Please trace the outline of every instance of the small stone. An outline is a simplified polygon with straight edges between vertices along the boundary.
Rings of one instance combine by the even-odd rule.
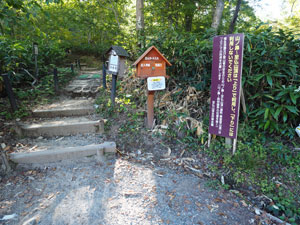
[[[138,155],[141,155],[141,151],[139,149],[137,152]]]
[[[23,225],[34,225],[38,223],[39,222],[39,218],[36,216],[34,217],[33,217],[24,222]]]
[[[94,98],[90,97],[89,96],[88,100],[92,100]]]
[[[2,150],[3,149],[7,148],[6,147],[6,144],[5,143],[1,143]]]
[[[0,136],[3,136],[4,132],[0,132]]]
[[[258,215],[262,214],[261,213],[259,209],[255,208],[255,213]]]
[[[36,139],[41,140],[44,138],[41,136],[40,136]]]
[[[20,118],[16,118],[16,121],[19,122],[20,120]]]

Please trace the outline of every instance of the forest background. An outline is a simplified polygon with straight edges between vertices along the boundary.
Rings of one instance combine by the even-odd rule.
[[[294,132],[299,123],[300,83],[299,73],[300,59],[300,17],[299,2],[295,0],[286,0],[285,17],[278,21],[269,21],[265,23],[255,16],[255,12],[251,5],[260,4],[259,0],[248,1],[244,0],[131,0],[0,0],[0,59],[1,73],[8,73],[13,83],[17,97],[21,99],[38,93],[29,88],[25,91],[17,88],[33,81],[28,72],[34,75],[34,63],[32,51],[33,42],[38,43],[39,49],[38,65],[40,79],[48,74],[54,67],[63,65],[68,51],[78,55],[93,55],[99,59],[99,68],[104,53],[112,45],[123,46],[130,54],[131,60],[135,60],[148,46],[155,45],[172,64],[167,73],[171,78],[169,89],[178,88],[185,90],[192,87],[204,97],[198,101],[206,103],[209,96],[212,58],[212,39],[216,34],[245,33],[243,73],[242,81],[246,102],[247,113],[241,113],[240,121],[242,125],[239,134],[240,142],[237,154],[233,157],[227,155],[221,143],[210,150],[211,156],[229,170],[233,172],[235,184],[248,182],[259,187],[260,192],[268,195],[277,204],[269,209],[290,222],[299,221],[300,167],[299,144],[299,139]],[[198,113],[187,112],[188,115],[207,124],[208,115],[199,117]],[[275,169],[278,175],[275,181],[269,173]],[[0,76],[0,93],[5,89]],[[202,110],[209,110],[207,103],[203,105]],[[176,95],[171,97],[176,102]],[[7,112],[0,113],[7,116]]]

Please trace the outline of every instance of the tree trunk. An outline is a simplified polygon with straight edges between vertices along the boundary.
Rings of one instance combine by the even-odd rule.
[[[229,31],[228,29],[228,34],[231,34],[235,31],[234,30],[238,16],[238,12],[239,13],[242,0],[237,0],[237,2],[233,18],[230,24]]]
[[[173,21],[172,10],[173,9],[172,7],[172,3],[171,1],[173,0],[167,0],[166,3],[166,9],[168,10],[166,10],[168,17],[167,15],[169,26],[170,27],[174,26],[173,25]]]
[[[217,0],[216,8],[214,13],[213,20],[211,27],[216,30],[218,30],[222,17],[222,15],[224,8],[224,0]]]
[[[143,13],[144,6],[144,0],[136,0],[136,27],[138,42],[138,47],[143,48],[145,44],[144,29],[145,28],[144,21],[144,11]]]
[[[187,14],[186,12],[185,19],[185,30],[186,32],[190,32],[192,29],[192,25],[194,14],[194,12],[188,12]]]

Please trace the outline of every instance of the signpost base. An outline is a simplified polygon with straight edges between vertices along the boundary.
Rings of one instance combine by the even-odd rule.
[[[111,100],[113,107],[115,104],[116,89],[116,87],[117,75],[112,75],[112,83],[111,96]]]
[[[149,129],[152,129],[153,128],[154,114],[154,99],[155,91],[148,91],[147,106],[147,125]]]
[[[106,89],[107,88],[106,85],[106,71],[105,62],[103,62],[102,72],[103,78],[102,76],[103,81],[102,79],[103,84],[103,88]]]

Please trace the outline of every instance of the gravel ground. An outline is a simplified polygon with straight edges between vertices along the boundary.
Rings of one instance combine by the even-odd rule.
[[[100,163],[93,158],[89,158],[79,161],[67,161],[60,163],[41,165],[33,165],[29,167],[18,167],[15,175],[1,181],[0,216],[16,214],[12,220],[1,221],[5,224],[118,224],[202,224],[255,224],[255,216],[239,199],[229,192],[219,191],[208,187],[207,181],[190,174],[180,172],[153,164],[145,165],[124,158],[110,159]]]

